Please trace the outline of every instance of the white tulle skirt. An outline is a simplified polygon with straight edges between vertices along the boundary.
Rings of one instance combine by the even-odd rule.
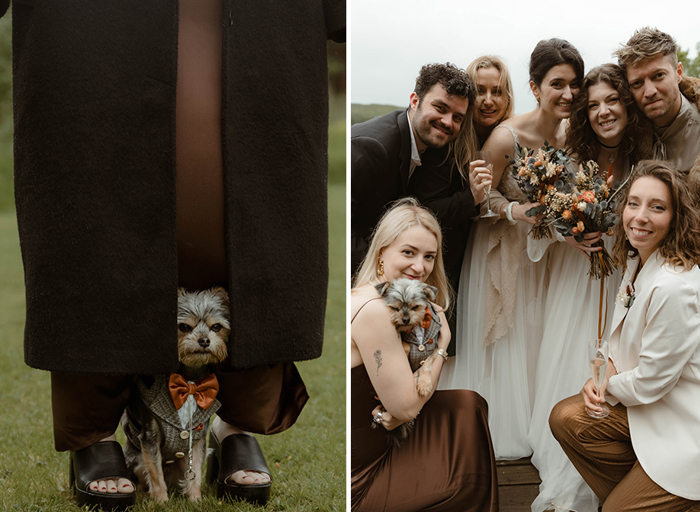
[[[539,471],[542,482],[539,495],[532,505],[532,512],[541,512],[547,509],[559,511],[598,512],[598,499],[573,466],[551,433],[548,422],[551,410],[560,400],[579,393],[586,380],[591,377],[587,356],[587,343],[598,337],[598,326],[600,295],[600,280],[590,280],[587,274],[590,263],[582,253],[565,242],[556,242],[548,249],[549,283],[544,311],[544,322],[542,340],[540,347],[535,386],[535,396],[528,439],[533,451],[532,461]],[[605,293],[608,305],[607,322],[604,337],[608,337],[615,301],[623,274],[617,269],[614,274],[605,279]],[[609,251],[612,245],[612,237],[603,236],[604,242]]]
[[[453,335],[457,356],[449,359],[443,368],[439,385],[439,389],[467,389],[476,391],[487,400],[489,407],[489,426],[497,459],[515,459],[530,456],[531,449],[527,440],[534,396],[535,370],[542,331],[546,260],[532,261],[527,250],[522,250],[517,278],[516,298],[512,322],[507,335],[485,347],[483,343],[487,270],[486,261],[490,220],[476,220],[472,226],[463,264],[456,305],[456,331]],[[525,238],[530,229],[529,225],[518,223],[521,237]],[[544,251],[540,251],[535,257],[539,259]]]

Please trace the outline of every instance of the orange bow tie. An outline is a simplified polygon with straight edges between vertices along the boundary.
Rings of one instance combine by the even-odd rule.
[[[212,374],[193,384],[189,384],[180,374],[172,373],[169,379],[169,391],[176,409],[180,409],[187,399],[189,395],[193,395],[197,404],[204,409],[208,409],[214,401],[219,389],[219,385],[216,376]]]

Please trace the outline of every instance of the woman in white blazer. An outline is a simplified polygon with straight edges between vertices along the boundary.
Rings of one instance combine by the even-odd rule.
[[[616,228],[617,239],[612,256],[626,270],[615,307],[610,339],[610,355],[606,377],[599,398],[592,378],[586,382],[581,393],[557,404],[549,417],[552,432],[577,469],[604,504],[603,511],[682,511],[691,509],[700,499],[700,268],[700,218],[693,196],[678,172],[658,161],[642,161],[634,172],[630,186],[621,204],[622,217]],[[607,401],[611,406],[608,418],[590,418],[584,409],[600,411],[600,404]]]

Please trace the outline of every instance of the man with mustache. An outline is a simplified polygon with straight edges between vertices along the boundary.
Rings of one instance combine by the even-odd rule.
[[[427,174],[445,162],[448,153],[447,145],[457,137],[463,124],[470,122],[467,118],[468,108],[475,98],[475,90],[471,81],[464,71],[448,63],[444,64],[431,64],[423,66],[417,79],[414,91],[411,95],[408,109],[394,111],[390,113],[353,126],[351,130],[351,164],[352,168],[351,199],[351,254],[352,274],[356,271],[365,255],[371,233],[388,204],[402,197],[416,195],[412,187],[416,172]],[[454,200],[465,205],[471,214],[469,218],[477,214],[472,195],[468,193]]]
[[[700,161],[697,157],[700,153],[700,80],[683,75],[683,65],[678,62],[677,55],[678,46],[670,35],[648,26],[636,31],[629,41],[614,54],[618,57],[618,63],[625,72],[638,108],[652,123],[654,134],[654,159],[668,161],[675,169],[691,173],[691,182],[700,181]]]

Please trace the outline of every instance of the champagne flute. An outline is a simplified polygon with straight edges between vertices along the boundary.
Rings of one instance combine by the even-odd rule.
[[[600,389],[605,379],[608,363],[609,349],[608,342],[603,339],[596,339],[588,343],[588,351],[589,363],[594,383],[596,387],[596,394],[600,397]],[[587,414],[594,418],[606,418],[609,414],[609,409],[604,403],[600,405],[602,412],[593,411],[586,409]]]
[[[482,150],[476,152],[476,160],[484,160],[484,167],[487,167],[492,175],[492,163],[491,152],[487,150]],[[499,215],[493,212],[490,208],[490,196],[491,184],[485,190],[487,198],[487,205],[488,211],[480,217],[483,218],[487,218],[498,217]]]

